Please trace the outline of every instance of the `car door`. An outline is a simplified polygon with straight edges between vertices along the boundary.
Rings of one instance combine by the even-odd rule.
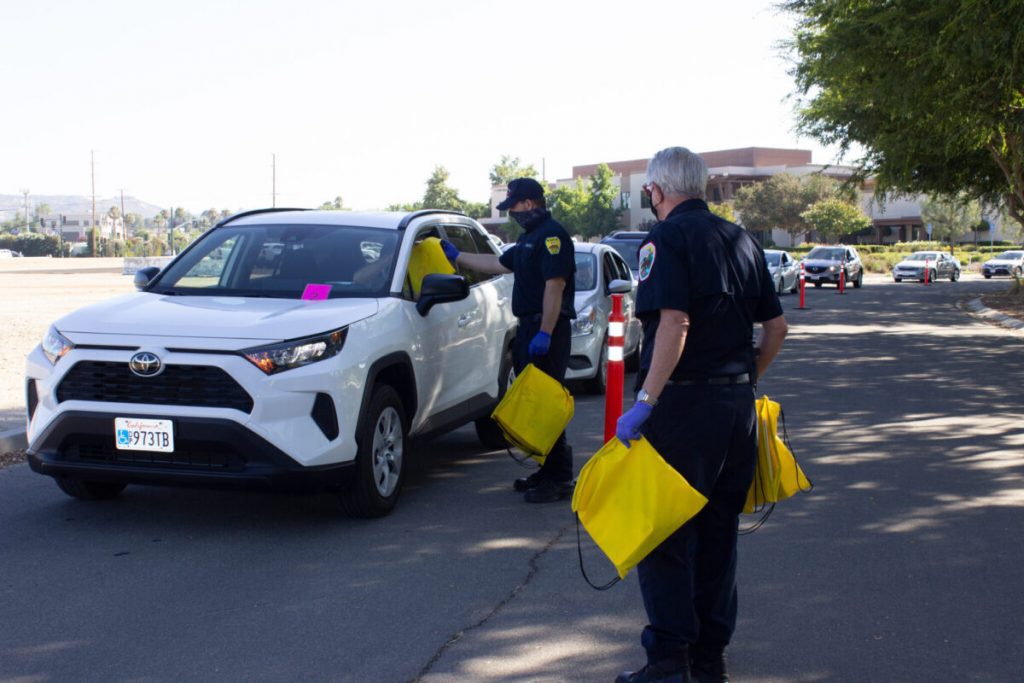
[[[467,279],[470,286],[469,296],[454,307],[450,316],[452,326],[446,351],[448,362],[444,370],[447,399],[454,405],[485,393],[494,394],[504,348],[504,332],[508,327],[510,316],[511,276],[487,274],[459,267],[458,272]],[[471,225],[446,223],[440,226],[445,235],[461,252],[498,255],[498,250],[481,230]]]
[[[794,262],[787,252],[780,252],[780,270],[782,281],[782,289],[785,291],[790,289],[794,285],[797,275],[794,266]]]
[[[637,348],[642,334],[640,321],[635,316],[635,301],[637,284],[627,263],[616,251],[610,251],[608,255],[611,265],[614,270],[613,278],[630,281],[632,286],[629,293],[623,296],[624,334],[624,353],[627,357]]]

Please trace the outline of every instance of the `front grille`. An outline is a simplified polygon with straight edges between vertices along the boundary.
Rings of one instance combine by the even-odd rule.
[[[827,267],[821,266],[806,266],[806,272],[812,273],[816,274],[825,272],[827,269]]]
[[[248,413],[253,410],[253,398],[227,373],[219,367],[195,365],[168,365],[160,375],[147,378],[139,377],[130,371],[127,363],[99,361],[82,361],[75,364],[62,380],[57,390],[58,402],[73,400],[219,408],[229,408]]]
[[[170,468],[204,471],[216,471],[235,472],[244,470],[246,463],[245,458],[222,443],[201,443],[189,444],[170,453],[121,450],[110,444],[83,438],[61,451],[67,460],[116,465]]]

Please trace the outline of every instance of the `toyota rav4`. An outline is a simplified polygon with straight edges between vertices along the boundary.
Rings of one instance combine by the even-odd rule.
[[[439,211],[370,214],[332,211],[262,210],[236,215],[217,224],[162,270],[147,267],[135,275],[138,292],[87,307],[57,320],[27,359],[28,458],[34,471],[54,477],[63,491],[79,499],[113,498],[128,484],[161,484],[339,491],[343,508],[358,516],[381,516],[391,511],[399,496],[413,439],[453,429],[475,419],[479,436],[489,446],[501,445],[501,435],[488,415],[509,382],[515,321],[510,310],[511,278],[471,272],[418,274],[410,272],[410,259],[429,237],[446,238],[467,252],[498,253],[485,231],[466,216]]]

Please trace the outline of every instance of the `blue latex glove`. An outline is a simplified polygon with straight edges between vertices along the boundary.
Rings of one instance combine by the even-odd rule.
[[[551,341],[551,336],[547,333],[539,330],[529,344],[528,351],[530,357],[544,356],[548,353]]]
[[[650,416],[654,406],[644,402],[637,401],[630,409],[619,418],[617,422],[616,437],[629,448],[630,441],[640,439],[640,428]]]
[[[443,252],[452,265],[455,265],[456,260],[460,253],[459,249],[452,243],[446,239],[442,239],[440,242]]]

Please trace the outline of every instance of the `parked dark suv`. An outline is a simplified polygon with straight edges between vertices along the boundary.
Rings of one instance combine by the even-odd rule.
[[[601,243],[609,245],[617,251],[628,264],[635,280],[639,280],[639,272],[638,251],[643,242],[647,238],[648,232],[635,230],[618,230],[601,239]]]

